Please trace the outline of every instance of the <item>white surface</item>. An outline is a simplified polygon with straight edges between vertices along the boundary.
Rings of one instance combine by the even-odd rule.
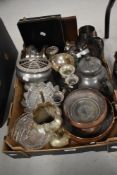
[[[16,24],[20,18],[24,17],[31,17],[47,15],[56,14],[61,14],[64,16],[76,15],[78,20],[78,26],[89,24],[95,26],[99,36],[104,37],[104,17],[106,6],[109,0],[71,0],[73,1],[67,0],[24,0],[0,0],[0,16],[3,20],[18,50],[22,49],[22,40],[18,30]],[[0,154],[0,175],[38,175],[36,174],[43,175],[58,175],[62,174],[77,175],[75,174],[82,175],[86,174],[95,175],[117,175],[117,152],[112,153],[102,152],[87,152],[89,153],[71,154],[72,155],[46,156],[34,157],[30,159],[17,159],[15,160],[1,153]],[[112,59],[115,51],[117,50],[117,19],[116,15],[117,7],[117,1],[112,10],[111,20],[110,39],[106,41],[105,46],[105,53],[107,58]],[[6,127],[3,127],[0,131],[0,146],[2,151],[2,145],[3,137],[6,133]]]

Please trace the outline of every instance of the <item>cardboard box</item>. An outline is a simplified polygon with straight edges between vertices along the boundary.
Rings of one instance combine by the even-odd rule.
[[[113,100],[111,102],[112,107],[113,105],[114,113],[114,121],[113,119],[114,125],[112,122],[112,128],[107,136],[100,141],[96,142],[92,142],[89,144],[83,144],[76,142],[71,138],[70,144],[67,146],[63,148],[56,148],[58,149],[53,148],[49,145],[46,145],[43,149],[39,150],[27,150],[12,140],[10,139],[9,135],[10,131],[18,117],[23,113],[23,108],[20,103],[22,99],[23,95],[23,83],[17,78],[15,78],[14,85],[12,89],[12,92],[14,92],[14,97],[10,103],[7,126],[8,126],[8,135],[4,137],[4,143],[3,152],[11,157],[16,158],[24,158],[22,157],[28,158],[32,156],[38,156],[48,154],[61,154],[74,153],[92,151],[104,151],[104,150],[109,152],[117,150],[117,125],[116,114],[117,104],[116,106],[117,98],[117,93],[115,89],[113,96]],[[41,48],[40,39],[43,46],[45,44],[51,45],[55,45],[59,46],[61,51],[63,51],[64,47],[66,41],[76,41],[77,39],[77,26],[76,17],[71,17],[63,18],[62,19],[60,15],[56,15],[52,16],[37,18],[32,18],[28,19],[24,18],[18,22],[18,26],[20,30],[22,37],[24,41],[24,48],[32,44]],[[59,36],[55,37],[57,38],[52,39],[51,31],[47,28],[48,24],[50,28],[50,24],[53,24],[52,28],[54,28],[58,24],[59,27],[55,34],[59,32]],[[112,75],[105,59],[102,59],[102,63],[105,67],[107,71],[110,78],[111,79],[112,79]],[[49,33],[50,38],[47,39],[49,40],[43,40],[42,36],[37,37],[40,32],[43,32],[47,34]],[[47,25],[46,28],[46,32],[45,29],[45,25]],[[27,33],[27,30],[29,30],[29,33]],[[35,35],[30,35],[32,33]]]

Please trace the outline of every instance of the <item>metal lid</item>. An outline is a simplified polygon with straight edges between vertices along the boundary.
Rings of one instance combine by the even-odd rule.
[[[86,75],[93,75],[98,73],[102,67],[101,63],[99,59],[95,57],[88,56],[83,58],[82,58],[78,65],[78,71]]]

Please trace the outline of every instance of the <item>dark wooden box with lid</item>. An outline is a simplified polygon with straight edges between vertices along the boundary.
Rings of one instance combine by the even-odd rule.
[[[23,95],[23,85],[21,81],[17,78],[16,78],[14,70],[15,70],[15,65],[17,58],[18,53],[13,43],[8,34],[2,21],[0,21],[0,40],[2,41],[0,45],[0,58],[1,62],[0,67],[1,65],[0,81],[1,79],[0,86],[1,90],[0,95],[0,107],[1,113],[0,115],[1,127],[7,118],[8,122],[7,123],[8,128],[8,132],[10,131],[14,123],[17,119],[19,115],[23,113],[23,108],[20,103]],[[43,45],[49,45],[47,46],[55,45],[59,47],[61,52],[64,50],[65,42],[68,41],[77,41],[77,23],[76,16],[63,18],[59,15],[54,15],[52,16],[48,16],[37,18],[24,18],[18,22],[18,27],[21,33],[24,43],[24,48],[30,45],[34,45],[41,49]],[[73,153],[91,151],[103,151],[105,150],[109,152],[117,150],[117,132],[116,125],[117,127],[116,114],[116,91],[115,89],[113,96],[112,104],[114,108],[115,114],[113,127],[106,138],[102,140],[97,142],[93,142],[93,140],[90,144],[86,144],[76,143],[71,141],[69,145],[63,148],[53,148],[48,145],[42,149],[31,150],[27,150],[22,147],[14,142],[7,136],[4,137],[4,141],[3,152],[11,157],[16,158],[28,158],[32,156],[38,156],[48,154],[60,154]],[[106,68],[111,80],[112,76],[110,70],[106,61],[102,58],[102,63]],[[4,109],[3,113],[1,109]]]

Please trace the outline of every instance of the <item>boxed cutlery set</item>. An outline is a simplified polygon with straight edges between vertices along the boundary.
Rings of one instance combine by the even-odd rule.
[[[94,26],[86,25],[79,28],[77,26],[77,20],[75,16],[65,17],[64,18],[59,15],[53,15],[34,18],[22,18],[17,24],[23,40],[23,48],[18,57],[18,55],[14,45],[8,34],[2,21],[0,27],[0,41],[1,39],[0,54],[1,67],[0,84],[1,91],[0,98],[0,108],[1,127],[7,118],[7,124],[8,130],[7,134],[4,138],[3,152],[13,158],[28,158],[32,156],[36,156],[48,154],[61,154],[82,152],[89,151],[99,151],[103,150],[110,151],[117,151],[117,122],[116,117],[117,103],[117,95],[114,85],[113,87],[112,73],[110,70],[105,57],[104,56],[104,44],[103,39],[99,37]]]

